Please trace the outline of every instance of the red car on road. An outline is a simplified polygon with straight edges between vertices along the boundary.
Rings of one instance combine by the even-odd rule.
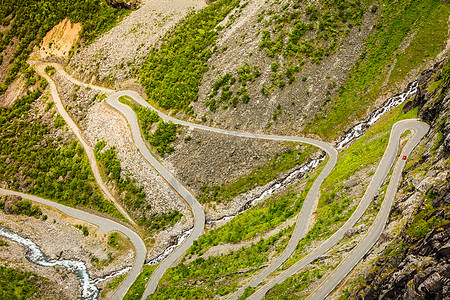
[[[407,156],[405,155],[401,158],[404,160],[406,160]]]

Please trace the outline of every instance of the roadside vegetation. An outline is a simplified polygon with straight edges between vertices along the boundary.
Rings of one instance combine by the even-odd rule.
[[[213,229],[200,237],[186,253],[194,255],[194,254],[201,255],[211,247],[223,244],[235,244],[239,242],[251,239],[263,233],[271,230],[297,214],[300,210],[304,200],[318,174],[320,174],[322,167],[318,167],[314,172],[316,173],[311,177],[308,176],[303,180],[298,183],[306,182],[306,186],[299,193],[297,186],[289,187],[284,193],[278,193],[259,203],[244,213],[237,216],[232,220],[219,228]]]
[[[207,258],[199,257],[187,264],[184,257],[181,263],[177,266],[168,270],[160,281],[160,288],[153,294],[148,299],[213,299],[219,295],[224,296],[237,290],[240,281],[252,275],[264,266],[268,261],[269,256],[273,254],[278,255],[283,251],[287,244],[288,239],[286,238],[292,231],[292,227],[288,227],[272,237],[259,241],[248,246],[235,251],[230,250],[228,254],[217,256],[211,256]]]
[[[142,216],[138,219],[138,224],[151,231],[159,231],[175,224],[181,219],[182,215],[179,211],[173,211],[161,213],[154,213],[147,217],[146,216],[146,211],[151,209],[151,205],[145,205],[145,200],[146,196],[143,187],[138,187],[135,180],[129,176],[123,177],[120,161],[117,156],[115,148],[104,148],[107,146],[105,142],[101,141],[96,144],[94,149],[95,155],[103,171],[108,179],[113,181],[118,190],[117,194],[118,194],[122,202],[129,208],[133,210],[138,210],[142,211]]]
[[[129,12],[129,10],[117,9],[110,7],[105,0],[88,0],[84,1],[70,0],[66,1],[58,0],[17,0],[13,1],[1,1],[0,6],[0,21],[2,26],[9,26],[9,29],[0,34],[0,55],[4,54],[9,45],[15,46],[13,56],[8,62],[2,60],[2,64],[8,64],[8,68],[6,77],[4,81],[0,86],[0,95],[5,92],[9,84],[11,84],[20,72],[24,74],[32,86],[36,81],[34,73],[28,72],[29,66],[26,61],[31,53],[34,47],[40,44],[45,34],[66,17],[67,17],[74,23],[79,22],[82,24],[81,37],[85,42],[92,42],[96,37],[112,28],[119,20]]]
[[[311,292],[311,284],[320,284],[331,271],[336,269],[351,249],[359,243],[359,239],[361,235],[365,235],[367,231],[363,230],[349,237],[344,236],[340,241],[327,252],[325,259],[320,259],[313,262],[294,275],[288,278],[283,282],[274,286],[268,293],[266,298],[271,299],[286,299],[286,295],[294,295],[300,299],[306,298]],[[363,224],[369,228],[373,223],[380,208],[392,174],[391,169],[386,180],[378,192],[380,198],[372,201],[364,214],[358,222],[353,227],[354,229]]]
[[[26,199],[21,199],[21,200],[11,207],[11,211],[13,214],[20,215],[33,216],[31,217],[39,218],[42,216],[42,212],[39,206],[32,203],[30,200]],[[6,198],[0,197],[0,209],[5,210],[5,202]]]
[[[169,154],[175,150],[171,145],[177,138],[177,136],[180,132],[179,126],[170,121],[166,122],[161,119],[155,111],[148,109],[130,101],[128,97],[123,96],[119,98],[120,102],[129,106],[133,109],[137,116],[144,137],[150,145],[154,147],[158,154],[163,158],[166,153]],[[156,129],[152,129],[154,123],[156,123]]]
[[[353,120],[363,117],[366,113],[367,105],[371,104],[385,88],[383,84],[387,78],[389,69],[392,69],[387,88],[391,87],[400,82],[408,72],[419,65],[425,60],[433,57],[440,52],[447,39],[448,30],[447,25],[447,20],[450,13],[450,4],[437,0],[421,0],[417,1],[409,0],[404,0],[397,2],[383,0],[378,2],[382,9],[376,25],[376,30],[369,36],[366,47],[357,63],[353,67],[345,84],[339,88],[339,94],[322,113],[315,116],[307,125],[305,131],[311,133],[317,134],[324,139],[331,140],[338,136],[349,124]],[[413,39],[403,53],[398,49],[408,36]]]
[[[256,186],[262,186],[275,179],[281,174],[307,161],[307,160],[316,148],[308,145],[303,145],[301,149],[290,149],[283,153],[277,154],[265,165],[256,169],[249,174],[241,177],[229,184],[217,186],[202,186],[198,198],[200,203],[221,202],[228,202],[237,196],[252,189]]]
[[[359,199],[362,195],[350,198],[343,183],[353,175],[359,171],[377,165],[381,158],[387,146],[390,131],[394,123],[402,119],[413,118],[417,116],[417,109],[412,110],[404,115],[401,105],[387,114],[375,124],[359,139],[354,142],[346,149],[339,153],[338,163],[331,173],[325,180],[321,188],[321,194],[316,212],[316,221],[313,227],[299,243],[295,252],[291,258],[284,264],[285,269],[306,255],[305,248],[310,245],[312,241],[322,240],[332,235],[351,215],[356,207],[351,204],[359,202]]]
[[[208,67],[206,63],[214,50],[215,42],[222,27],[217,26],[229,13],[233,9],[239,5],[240,0],[219,0],[212,3],[197,13],[191,13],[181,20],[176,28],[165,36],[161,47],[152,49],[139,74],[141,81],[149,98],[165,109],[183,110],[186,114],[193,114],[193,109],[190,103],[198,99],[198,88],[202,78]]]
[[[126,300],[140,300],[145,290],[145,287],[153,272],[156,269],[157,265],[144,265],[142,271],[130,288],[127,293],[124,297],[123,299]]]
[[[149,299],[211,299],[218,295],[224,296],[237,290],[241,281],[249,277],[267,265],[269,257],[278,256],[286,246],[293,228],[289,226],[270,237],[254,241],[247,246],[218,255],[204,257],[207,250],[213,246],[219,245],[234,244],[251,239],[278,226],[299,211],[305,197],[316,177],[321,171],[322,167],[315,169],[313,177],[308,176],[301,181],[307,185],[299,194],[295,192],[298,188],[294,186],[290,188],[286,192],[277,194],[267,199],[240,215],[221,227],[211,230],[200,237],[187,252],[181,263],[177,266],[168,270],[161,281],[161,288]]]
[[[50,136],[51,129],[39,118],[34,119],[32,123],[29,119],[31,106],[41,95],[40,91],[36,90],[19,99],[10,107],[0,107],[0,138],[2,142],[0,146],[0,180],[6,184],[8,188],[44,197],[72,207],[81,206],[93,209],[123,219],[122,215],[118,212],[112,203],[104,199],[95,182],[87,159],[82,146],[75,139],[67,143],[60,138],[56,139]]]
[[[121,166],[114,147],[105,149],[106,143],[101,141],[95,145],[94,150],[97,161],[99,162],[108,180],[112,180],[118,189],[118,195],[120,195],[121,201],[128,207],[136,209],[140,207],[144,202],[145,198],[145,194],[143,191],[143,187],[137,187],[134,179],[127,176],[124,179],[121,175]]]

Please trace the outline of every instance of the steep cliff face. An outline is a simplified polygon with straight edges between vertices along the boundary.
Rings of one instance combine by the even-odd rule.
[[[411,194],[420,191],[422,198],[418,207],[403,229],[397,241],[393,243],[375,263],[371,272],[366,276],[362,285],[357,288],[350,293],[351,299],[449,299],[450,287],[450,187],[449,179],[450,137],[450,123],[448,119],[450,112],[450,64],[448,60],[436,65],[433,70],[422,73],[422,84],[419,92],[413,101],[405,105],[405,109],[419,108],[419,118],[431,124],[431,130],[420,147],[421,158],[406,169],[405,178],[421,178],[417,181],[412,180],[408,183]],[[435,177],[423,176],[423,171],[427,174],[433,173]]]

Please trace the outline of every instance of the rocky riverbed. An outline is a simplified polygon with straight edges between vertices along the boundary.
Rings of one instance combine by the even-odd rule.
[[[122,245],[121,250],[107,244],[110,233],[100,234],[96,231],[97,227],[66,216],[55,210],[39,204],[45,218],[38,218],[9,214],[0,209],[0,225],[8,228],[19,235],[34,242],[50,260],[79,260],[84,262],[91,279],[104,277],[133,264],[134,256],[134,251],[129,241],[119,233],[119,238]],[[72,299],[80,297],[82,291],[79,278],[62,266],[50,267],[39,266],[26,259],[26,249],[18,243],[7,240],[8,246],[0,247],[0,260],[4,266],[20,266],[24,270],[31,271],[49,280],[46,293],[54,295],[59,299]],[[90,235],[84,236],[82,231],[74,226],[76,225],[86,226]],[[98,284],[98,288],[104,288],[109,281],[105,281]],[[7,202],[15,200],[7,198]],[[62,281],[65,285],[59,285]]]

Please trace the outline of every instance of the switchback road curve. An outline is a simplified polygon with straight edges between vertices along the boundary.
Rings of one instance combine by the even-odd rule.
[[[393,125],[390,136],[388,145],[375,173],[361,201],[353,214],[341,228],[325,241],[315,250],[310,253],[285,271],[259,289],[247,299],[262,299],[271,288],[297,273],[306,266],[323,255],[341,240],[344,235],[363,215],[386,178],[398,155],[399,145],[401,134],[408,130],[412,130],[414,134],[402,151],[402,155],[409,156],[410,153],[429,130],[429,126],[422,122],[415,120],[402,120]],[[365,240],[358,248],[352,251],[348,258],[340,266],[322,285],[310,298],[313,299],[322,299],[326,297],[352,269],[360,259],[372,246],[376,241],[381,233],[386,223],[390,208],[396,192],[406,160],[400,160],[397,164],[391,177],[388,191],[385,197],[382,208],[378,214],[375,222],[369,231]]]
[[[100,174],[100,173],[93,149],[88,144],[82,135],[81,131],[65,109],[58,92],[56,85],[52,79],[45,73],[44,69],[46,65],[40,64],[35,66],[36,71],[48,81],[50,87],[50,91],[56,107],[58,112],[65,121],[71,130],[75,135],[82,145],[87,155],[93,174],[96,181],[106,198],[114,204],[116,208],[135,228],[139,228],[138,226],[123,207],[120,202],[115,199],[106,186]]]
[[[120,91],[110,95],[105,101],[111,106],[121,112],[126,118],[130,126],[135,144],[147,160],[186,201],[190,205],[194,215],[194,228],[188,239],[162,262],[155,271],[150,279],[143,296],[143,300],[154,292],[161,277],[174,261],[183,254],[202,233],[205,221],[203,209],[192,194],[157,160],[153,156],[148,149],[141,135],[136,115],[130,107],[119,102],[120,96],[129,96],[137,103],[152,110],[156,111],[163,120],[189,127],[239,137],[307,143],[318,147],[326,152],[329,157],[327,164],[312,186],[297,217],[297,222],[288,245],[285,250],[276,261],[231,297],[235,299],[242,293],[246,286],[257,286],[272,272],[276,270],[282,263],[292,255],[300,239],[305,235],[308,223],[312,214],[315,204],[318,199],[319,189],[323,181],[333,169],[337,161],[337,151],[330,144],[307,138],[257,134],[242,132],[237,132],[210,127],[173,118],[155,109],[137,93],[133,91]],[[365,211],[376,193],[381,186],[393,164],[397,155],[400,136],[403,128],[411,129],[415,132],[414,139],[423,137],[419,133],[429,129],[427,124],[414,120],[404,120],[395,124],[392,130],[388,146],[375,174],[363,198],[352,216],[334,235],[324,242],[321,246],[264,286],[248,299],[261,299],[269,289],[297,272],[318,257],[322,255],[338,242],[343,234],[356,223]],[[110,94],[112,90],[80,82],[69,75],[58,65],[53,64],[64,77],[75,84],[99,90]],[[394,149],[397,143],[397,150]]]
[[[186,188],[151,155],[142,137],[136,115],[130,107],[119,102],[120,96],[126,96],[130,97],[137,103],[152,110],[156,111],[161,118],[165,121],[171,121],[177,124],[207,131],[239,137],[283,141],[299,142],[313,145],[325,151],[329,157],[327,164],[312,186],[297,217],[297,221],[290,241],[287,247],[280,257],[269,268],[274,270],[280,266],[295,250],[297,243],[304,235],[318,197],[319,190],[322,183],[334,167],[337,161],[337,150],[327,143],[307,138],[288,136],[266,135],[232,131],[210,127],[173,118],[155,109],[137,93],[133,91],[119,91],[109,96],[105,101],[114,108],[121,112],[126,118],[130,126],[134,141],[139,150],[147,160],[186,201],[190,205],[194,215],[194,228],[189,238],[165,259],[156,269],[148,283],[142,299],[146,299],[150,294],[154,292],[161,277],[177,258],[181,256],[203,232],[205,220],[203,208]],[[105,92],[111,92],[111,90],[104,88],[80,82],[72,77],[63,70],[60,65],[52,64],[60,73],[64,78],[75,84]]]
[[[129,238],[134,246],[136,253],[134,262],[132,268],[126,277],[118,287],[111,299],[116,300],[122,299],[141,271],[145,260],[147,250],[145,244],[137,233],[129,228],[121,224],[106,218],[84,211],[70,207],[42,198],[35,196],[0,188],[0,194],[5,195],[12,195],[19,196],[26,199],[43,204],[56,209],[69,216],[95,225],[99,227],[99,233],[106,233],[112,231],[119,231]]]
[[[392,205],[402,176],[402,172],[406,164],[406,160],[398,159],[394,167],[382,205],[378,214],[374,222],[368,231],[365,237],[339,265],[335,271],[327,277],[317,289],[311,293],[308,299],[323,299],[331,293],[334,289],[348,274],[371,248],[376,242],[385,228]],[[423,122],[411,120],[397,122],[393,127],[391,136],[395,136],[389,141],[395,144],[388,148],[385,153],[389,150],[393,156],[398,152],[400,136],[404,132],[408,130],[413,131],[414,135],[403,148],[399,157],[408,156],[426,134],[429,130],[429,126]]]

